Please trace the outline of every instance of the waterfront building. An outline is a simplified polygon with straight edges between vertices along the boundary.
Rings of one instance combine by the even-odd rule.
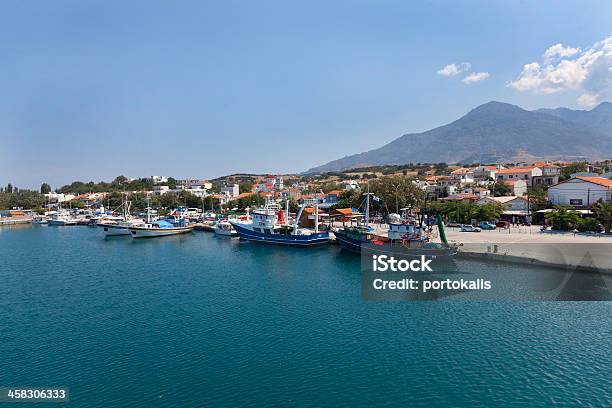
[[[601,177],[589,177],[579,176],[562,182],[549,188],[548,195],[550,203],[554,205],[568,205],[578,207],[583,207],[587,208],[599,200],[606,202],[612,202],[612,180]]]

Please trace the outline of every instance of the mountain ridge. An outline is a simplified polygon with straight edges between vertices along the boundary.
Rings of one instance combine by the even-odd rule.
[[[411,162],[445,162],[449,163],[476,162],[520,161],[527,159],[595,159],[612,155],[612,131],[606,131],[608,123],[612,123],[612,104],[605,102],[590,111],[578,111],[564,112],[563,108],[528,111],[518,106],[496,101],[491,101],[474,108],[453,122],[423,132],[405,134],[379,148],[357,154],[347,156],[308,170],[304,173],[313,173],[342,170],[370,165],[403,164]],[[596,125],[589,125],[584,123],[596,119]]]

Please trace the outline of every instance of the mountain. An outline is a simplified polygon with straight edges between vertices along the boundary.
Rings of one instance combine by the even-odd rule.
[[[603,102],[596,107],[589,111],[585,110],[572,110],[567,108],[545,109],[539,109],[537,112],[553,115],[596,130],[612,137],[612,103],[608,102]]]
[[[492,101],[477,107],[452,123],[421,133],[406,134],[379,148],[366,152],[345,157],[311,169],[305,173],[313,173],[342,170],[371,165],[402,164],[422,162],[470,163],[475,162],[508,162],[534,159],[594,159],[612,156],[612,136],[568,117],[574,115],[582,117],[580,114],[561,112],[557,110],[547,111],[528,111],[514,105]],[[597,123],[605,124],[612,113],[608,114],[611,104],[603,104],[589,112],[596,111]]]

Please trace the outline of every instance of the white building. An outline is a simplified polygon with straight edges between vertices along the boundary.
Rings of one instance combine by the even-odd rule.
[[[451,172],[450,175],[451,180],[458,182],[462,184],[472,183],[475,181],[473,169],[467,168],[460,168]]]
[[[532,178],[538,176],[542,176],[542,171],[539,167],[529,166],[519,166],[507,169],[502,169],[497,172],[497,181],[506,181],[525,180],[528,186],[532,186]]]
[[[150,176],[149,179],[155,184],[163,183],[167,183],[169,178],[170,177],[164,176]]]
[[[548,193],[549,202],[554,205],[568,205],[580,207],[589,207],[600,199],[606,202],[612,201],[612,180],[601,177],[586,177],[580,176],[578,177],[569,179],[549,188]]]
[[[344,190],[350,191],[348,190],[354,190],[359,189],[359,184],[357,181],[353,180],[349,180],[344,182]]]
[[[500,165],[486,165],[482,166],[475,167],[473,171],[475,180],[486,180],[490,178],[494,180],[496,179],[497,172],[504,168]]]
[[[169,186],[165,185],[155,185],[153,188],[153,193],[156,195],[162,195],[170,191],[170,190]]]
[[[238,196],[239,194],[239,186],[238,184],[234,184],[229,186],[225,186],[221,188],[221,194],[227,195],[228,197],[233,198]]]

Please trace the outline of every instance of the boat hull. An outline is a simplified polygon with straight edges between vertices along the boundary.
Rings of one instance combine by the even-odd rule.
[[[406,258],[416,258],[422,256],[433,259],[444,258],[453,258],[457,253],[457,248],[449,246],[442,246],[434,248],[420,247],[421,246],[412,247],[397,243],[393,244],[389,243],[373,243],[369,241],[360,240],[346,235],[340,232],[335,233],[337,243],[345,250],[359,254],[387,255],[400,256]]]
[[[271,244],[300,247],[305,247],[329,244],[329,235],[327,232],[308,235],[295,235],[273,234],[268,234],[257,232],[241,226],[238,224],[233,224],[240,238],[251,241]]]
[[[128,229],[133,239],[147,238],[151,238],[160,237],[190,233],[193,229],[193,227],[186,227],[164,228],[157,228],[135,227],[131,227]]]
[[[100,227],[103,228],[104,233],[106,237],[113,236],[131,236],[131,233],[128,227],[116,225],[108,224],[97,224],[99,228]]]
[[[77,224],[76,220],[65,221],[63,220],[48,220],[47,225],[54,226],[68,226],[77,225]]]

